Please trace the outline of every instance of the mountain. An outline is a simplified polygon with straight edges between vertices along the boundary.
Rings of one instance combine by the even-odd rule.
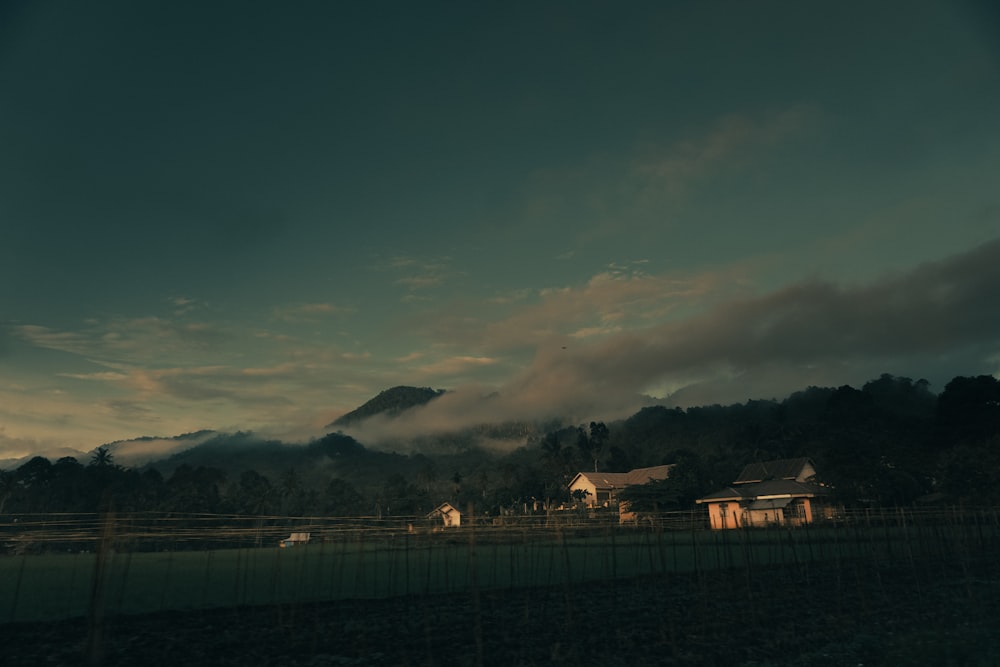
[[[420,388],[408,386],[398,386],[383,391],[356,409],[340,417],[326,426],[327,430],[348,427],[378,415],[393,417],[414,407],[424,405],[443,394],[445,390],[437,390],[427,387]]]

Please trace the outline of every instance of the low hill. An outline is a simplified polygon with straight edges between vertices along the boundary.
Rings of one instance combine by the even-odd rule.
[[[333,433],[306,444],[290,444],[260,437],[252,433],[241,432],[230,434],[221,433],[202,443],[158,461],[150,463],[140,469],[157,469],[164,478],[169,478],[180,466],[213,468],[221,471],[229,482],[236,483],[243,472],[251,470],[270,478],[274,483],[290,470],[297,471],[305,486],[323,490],[331,478],[343,478],[360,488],[377,488],[386,477],[394,473],[414,474],[413,464],[408,457],[398,454],[369,450],[349,436]]]

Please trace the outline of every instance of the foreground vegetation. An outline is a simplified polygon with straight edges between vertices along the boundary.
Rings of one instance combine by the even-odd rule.
[[[0,625],[6,664],[245,664],[304,665],[348,664],[523,665],[576,664],[592,659],[608,665],[840,666],[845,665],[997,665],[1000,611],[1000,510],[952,511],[946,513],[868,512],[835,526],[722,531],[641,529],[564,525],[410,533],[392,528],[330,531],[315,544],[289,549],[237,546],[227,549],[191,550],[190,533],[180,536],[181,551],[165,551],[119,550],[104,529],[91,553],[22,555],[0,559],[0,599],[11,601],[10,622]]]
[[[361,518],[350,524],[317,522],[307,525],[313,538],[308,545],[284,549],[276,546],[290,528],[232,524],[232,517],[205,518],[198,531],[169,524],[156,529],[150,517],[111,516],[103,525],[67,521],[43,531],[7,526],[7,536],[34,536],[35,552],[0,559],[0,599],[9,601],[6,621],[49,620],[91,614],[127,614],[267,604],[293,604],[346,599],[381,598],[485,590],[505,590],[741,569],[751,578],[757,569],[783,565],[806,572],[816,564],[867,563],[911,568],[919,580],[934,573],[918,571],[921,563],[937,562],[967,568],[1000,543],[1000,509],[952,510],[930,512],[890,511],[851,515],[837,525],[717,531],[694,527],[684,530],[616,526],[583,519],[498,527],[475,526],[445,530],[413,529],[413,524],[376,524]]]

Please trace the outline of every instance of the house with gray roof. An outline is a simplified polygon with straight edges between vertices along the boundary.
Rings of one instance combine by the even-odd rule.
[[[800,526],[824,517],[832,517],[833,509],[829,503],[830,489],[817,482],[815,466],[810,458],[795,458],[753,463],[745,466],[738,478],[730,486],[698,499],[695,503],[707,505],[711,529],[722,529],[776,525]]]

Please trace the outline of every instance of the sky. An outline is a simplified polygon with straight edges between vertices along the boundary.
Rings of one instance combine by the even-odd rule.
[[[384,389],[405,384],[452,390],[404,425],[428,433],[478,422],[560,416],[579,421],[625,417],[653,397],[681,406],[780,398],[808,386],[860,386],[884,373],[928,380],[937,392],[954,376],[1000,373],[1000,12],[988,1],[790,2],[264,2],[11,0],[0,5],[0,459],[81,451],[136,436],[172,436],[204,429],[243,430],[300,443]]]

